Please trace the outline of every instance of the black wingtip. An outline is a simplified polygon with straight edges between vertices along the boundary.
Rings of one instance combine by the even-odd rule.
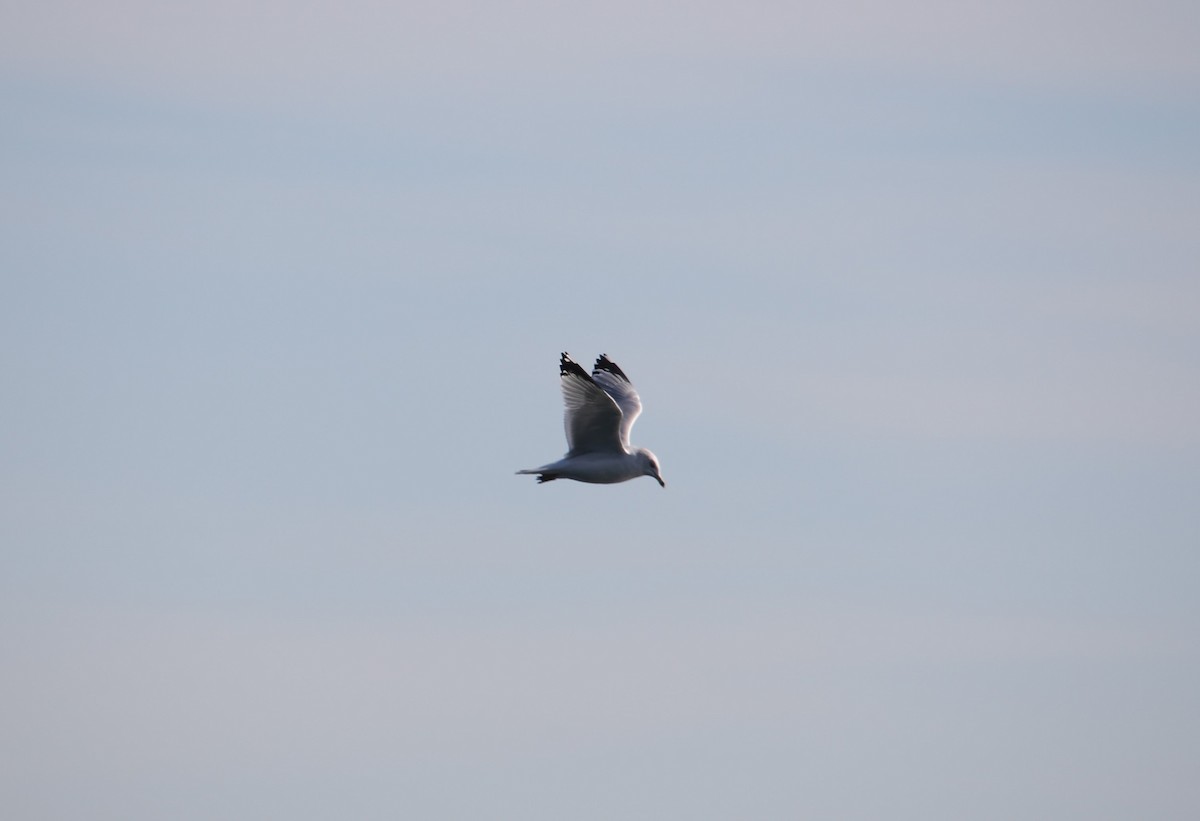
[[[564,377],[570,375],[578,376],[587,381],[591,381],[591,378],[585,370],[577,363],[571,359],[567,353],[563,352],[560,359],[560,376]]]
[[[605,354],[601,354],[597,360],[593,369],[593,375],[602,371],[606,371],[628,382],[631,381],[623,371]]]

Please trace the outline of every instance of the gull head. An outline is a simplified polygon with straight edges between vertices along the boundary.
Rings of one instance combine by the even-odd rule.
[[[665,482],[662,477],[657,457],[649,450],[645,448],[637,448],[635,452],[641,466],[643,475],[647,475],[656,479],[660,485],[665,488]]]

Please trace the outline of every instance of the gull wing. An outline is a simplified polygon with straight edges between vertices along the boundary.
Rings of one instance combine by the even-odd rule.
[[[622,416],[619,431],[620,442],[624,450],[631,450],[630,439],[631,428],[642,410],[639,396],[624,372],[603,353],[596,361],[591,377],[611,398],[621,410]]]
[[[564,423],[570,456],[586,453],[623,453],[626,449],[622,445],[622,410],[613,396],[564,352],[560,359],[560,375],[565,407]]]

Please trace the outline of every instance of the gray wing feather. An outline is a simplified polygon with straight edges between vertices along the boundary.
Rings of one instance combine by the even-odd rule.
[[[630,437],[631,428],[642,410],[640,399],[630,380],[621,369],[603,353],[597,360],[592,373],[592,378],[611,398],[621,410],[622,417],[619,429],[620,442],[624,450],[631,450]]]
[[[610,394],[564,352],[560,360],[560,380],[565,404],[564,425],[569,449],[568,456],[585,453],[608,452],[624,452],[622,445],[622,409]]]

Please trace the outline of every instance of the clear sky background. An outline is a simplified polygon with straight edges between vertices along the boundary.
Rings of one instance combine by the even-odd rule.
[[[920,819],[1194,819],[1200,816],[1200,9],[1196,2],[788,3],[155,2],[5,3],[0,38],[0,814],[12,819]],[[632,439],[658,453],[667,481],[591,486],[513,476],[563,453],[558,352],[585,362],[606,351],[633,377],[646,408]]]

